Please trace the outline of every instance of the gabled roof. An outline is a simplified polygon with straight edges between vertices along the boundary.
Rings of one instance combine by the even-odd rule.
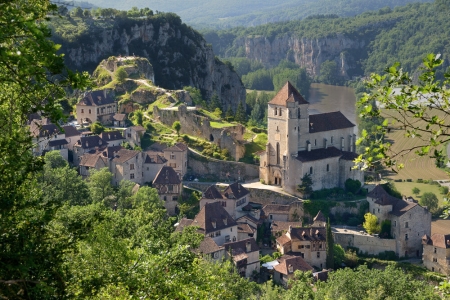
[[[106,141],[111,141],[124,139],[124,138],[122,134],[119,130],[114,130],[116,131],[109,131],[100,133],[100,138],[101,138]]]
[[[284,255],[278,259],[279,264],[275,266],[274,265],[274,270],[285,275],[292,274],[297,270],[304,272],[315,270],[302,258],[303,257],[297,256]],[[290,265],[292,267],[292,271],[290,273],[289,270]]]
[[[179,222],[178,225],[175,230],[176,232],[180,232],[183,231],[184,228],[191,225],[193,221],[193,219],[182,218]]]
[[[139,151],[124,149],[120,149],[120,150],[116,152],[113,155],[112,161],[116,163],[123,163],[135,157],[141,153]]]
[[[223,198],[222,194],[218,191],[215,185],[212,185],[208,187],[203,194],[202,198],[207,199],[223,199]]]
[[[55,124],[47,124],[41,125],[41,120],[34,120],[30,125],[30,130],[31,136],[36,137],[50,137],[56,134],[60,134],[60,130],[58,128]]]
[[[281,236],[276,239],[277,243],[283,246],[291,242],[291,239],[285,235],[283,235]]]
[[[320,209],[319,211],[315,217],[314,217],[313,221],[326,222],[327,222],[327,221],[324,215],[321,211]]]
[[[88,149],[98,147],[102,147],[107,145],[107,142],[99,137],[98,135],[95,135],[91,136],[85,136],[80,138],[75,145],[75,146],[80,147],[84,149]]]
[[[250,225],[246,223],[238,223],[238,232],[243,233],[253,234],[256,230],[255,228]]]
[[[77,130],[74,126],[68,125],[70,126],[63,126],[62,128],[64,129],[65,135],[66,138],[76,136],[81,135],[81,132]]]
[[[226,249],[224,250],[228,252],[233,256],[237,256],[244,253],[248,253],[258,251],[260,250],[256,242],[253,238],[248,238],[243,240],[234,242],[225,243],[223,246]],[[250,245],[250,251],[247,251],[247,243],[251,244]]]
[[[289,230],[289,227],[294,228],[298,228],[303,227],[303,226],[302,222],[291,222],[277,221],[273,221],[271,224],[271,231],[274,232],[285,232]]]
[[[296,240],[305,241],[325,241],[326,239],[326,229],[323,227],[304,227],[300,228],[291,228],[290,237],[291,235],[291,240],[298,239]]]
[[[427,244],[429,244],[439,248],[446,248],[444,249],[450,248],[450,234],[445,235],[443,234],[433,234],[429,239]]]
[[[188,146],[183,143],[176,143],[176,144],[170,147],[164,149],[164,152],[168,151],[173,152],[183,152],[188,150]]]
[[[263,213],[267,216],[271,213],[283,214],[287,214],[289,213],[290,207],[289,205],[271,204],[266,204],[262,209]]]
[[[212,203],[206,203],[199,212],[196,216],[191,224],[193,226],[197,226],[201,229],[203,234],[206,234],[227,228],[237,226],[236,222],[228,213],[222,206],[220,202],[216,202]]]
[[[53,140],[49,141],[49,147],[59,146],[68,144],[68,143],[66,139],[61,139],[57,140]]]
[[[92,153],[94,154],[88,153],[86,153],[82,155],[81,158],[79,165],[81,166],[88,167],[92,167],[90,168],[96,167],[98,161],[101,160],[102,160],[105,165],[108,163],[104,160],[107,160],[107,158],[102,155],[100,154],[102,153]]]
[[[335,111],[337,112],[332,112],[313,115],[309,115],[309,133],[313,133],[340,129],[347,128],[351,128],[356,126],[346,118],[340,111]]]
[[[122,114],[116,113],[117,114],[113,115],[113,120],[118,121],[124,121],[126,118],[126,114]]]
[[[302,162],[314,161],[319,160],[336,157],[340,157],[342,155],[342,151],[341,151],[334,147],[327,147],[329,148],[324,148],[314,149],[310,151],[305,150],[303,151],[299,151],[296,159]]]
[[[262,223],[262,220],[258,220],[252,216],[247,214],[242,216],[237,219],[236,218],[236,222],[241,223],[247,223],[247,220],[255,224],[259,224]]]
[[[296,102],[299,104],[308,104],[308,103],[293,85],[288,81],[287,82],[280,90],[276,95],[268,104],[284,106],[286,106],[287,102]]]
[[[224,193],[225,197],[230,198],[238,199],[243,197],[249,194],[249,191],[243,187],[240,183],[236,182],[233,182],[235,183],[229,185],[224,191]]]
[[[90,91],[85,93],[83,97],[79,102],[77,105],[86,106],[100,106],[110,104],[115,102],[115,100],[112,96],[112,93],[109,93],[105,90],[99,90],[97,91]]]
[[[194,250],[194,252],[199,253],[206,254],[210,254],[224,249],[224,247],[222,246],[218,246],[213,239],[209,237],[205,237],[201,243],[200,244],[198,248]]]
[[[128,127],[132,130],[138,132],[146,131],[146,129],[144,127],[140,126],[130,126],[132,127]]]
[[[163,166],[157,174],[153,182],[153,184],[179,184],[182,182],[181,181],[178,175],[172,167],[167,166]]]
[[[371,192],[367,194],[367,198],[368,197],[375,199],[375,203],[383,206],[388,205],[392,205],[392,211],[388,213],[396,216],[400,216],[402,215],[411,209],[417,206],[421,207],[420,205],[414,202],[405,201],[405,200],[394,197],[388,194],[381,185],[377,185]]]
[[[163,154],[155,151],[153,151],[150,150],[145,152],[145,159],[144,163],[149,164],[163,164],[167,162],[167,158],[166,160],[164,156],[161,155]]]

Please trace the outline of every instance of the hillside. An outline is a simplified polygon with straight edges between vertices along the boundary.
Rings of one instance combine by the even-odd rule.
[[[176,1],[171,1],[157,0],[149,2],[144,0],[113,1],[101,0],[91,0],[90,2],[101,7],[110,7],[118,9],[127,10],[134,6],[141,8],[148,6],[155,11],[175,12],[187,23],[197,28],[228,28],[238,26],[255,26],[268,23],[302,19],[310,15],[323,14],[336,14],[340,16],[353,16],[369,10],[376,10],[388,6],[392,8],[414,2],[430,2],[427,0],[418,1],[410,0],[374,0],[370,1],[364,0],[343,0],[339,1],[331,0],[293,0],[263,1],[251,0],[241,1],[233,0],[225,2],[217,0],[207,1],[196,0]]]
[[[61,50],[65,55],[65,62],[68,68],[92,72],[101,61],[111,56],[138,56],[148,59],[154,69],[154,84],[167,89],[181,89],[186,86],[192,86],[201,90],[204,99],[209,99],[215,94],[219,97],[223,110],[230,108],[235,111],[240,103],[245,104],[245,90],[239,76],[226,65],[216,58],[212,49],[198,32],[184,24],[178,16],[172,13],[164,13],[142,17],[128,18],[125,12],[115,11],[116,15],[112,17],[75,17],[53,18],[49,24],[53,32],[53,40],[57,43],[62,45]]]
[[[354,17],[320,16],[310,17],[305,20],[263,25],[251,28],[241,28],[205,33],[206,40],[213,45],[213,49],[222,57],[232,60],[237,57],[247,60],[247,63],[256,62],[261,63],[266,67],[275,67],[283,60],[288,60],[307,70],[308,74],[317,80],[322,74],[321,70],[324,62],[328,64],[327,72],[333,77],[344,80],[350,79],[354,76],[362,76],[375,72],[382,72],[384,68],[400,60],[406,70],[414,72],[421,62],[423,56],[432,52],[441,53],[446,60],[450,51],[450,42],[448,34],[450,27],[448,20],[450,9],[449,5],[425,4],[415,3],[393,9],[386,8],[373,12],[367,12]],[[239,69],[239,65],[234,65],[235,69]],[[444,67],[448,66],[447,59]]]

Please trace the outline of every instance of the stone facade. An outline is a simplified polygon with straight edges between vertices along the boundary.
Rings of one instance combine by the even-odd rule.
[[[434,234],[430,237],[426,234],[422,239],[423,249],[423,253],[422,258],[424,266],[428,269],[434,272],[438,272],[446,275],[450,275],[450,234],[445,235],[441,234]]]
[[[178,175],[172,167],[167,166],[163,166],[158,173],[155,178],[152,185],[158,192],[160,199],[164,201],[164,205],[169,215],[173,216],[178,213],[178,200],[180,199],[182,191],[182,183]]]
[[[334,242],[342,246],[346,251],[350,247],[354,248],[358,248],[360,253],[367,255],[378,255],[383,253],[387,251],[391,251],[396,252],[397,248],[397,241],[394,239],[385,239],[362,232],[356,228],[350,229],[352,228],[333,228],[333,234]]]
[[[214,143],[222,149],[227,149],[237,162],[244,155],[245,151],[243,136],[245,129],[242,125],[238,125],[222,128],[215,128],[210,125],[210,120],[206,117],[202,116],[197,113],[196,108],[188,107],[181,105],[174,108],[159,109],[157,106],[154,106],[153,114],[156,119],[168,126],[172,126],[175,121],[179,121],[181,125],[180,133],[200,136],[206,140]]]
[[[89,124],[93,123],[97,121],[105,125],[109,125],[113,123],[113,117],[117,111],[117,104],[115,101],[114,93],[105,89],[106,90],[92,91],[86,92],[76,106],[76,112],[77,120],[78,124],[89,123]]]
[[[187,145],[180,143],[176,143],[176,144],[163,150],[164,154],[164,157],[167,161],[167,165],[171,167],[176,171],[181,179],[187,173],[188,149]]]
[[[259,276],[260,269],[259,250],[260,250],[256,242],[253,238],[249,238],[245,240],[227,243],[223,245],[226,251],[228,256],[231,257],[236,267],[237,271],[242,277],[251,278],[255,271]]]
[[[162,167],[167,165],[167,160],[164,158],[163,153],[161,153],[153,151],[147,151],[146,150],[145,155],[143,170],[144,174],[143,181],[145,183],[151,183],[155,178],[157,174],[160,170]]]
[[[138,151],[125,149],[121,149],[115,153],[110,161],[110,170],[113,175],[113,184],[118,186],[121,180],[128,180],[136,183],[142,185],[143,183],[143,170],[142,172],[144,156],[142,152]]]
[[[143,135],[144,135],[146,131],[144,127],[140,126],[133,126],[126,128],[124,132],[124,137],[131,147],[141,146],[141,139]]]
[[[30,124],[30,133],[32,137],[32,142],[34,146],[32,153],[36,156],[40,156],[45,154],[46,152],[55,150],[60,152],[61,155],[67,162],[68,158],[68,142],[65,137],[65,133],[61,132],[57,126],[49,122],[47,118],[42,120],[33,120]]]
[[[422,236],[431,234],[431,214],[427,209],[412,201],[407,201],[390,196],[382,187],[381,185],[377,185],[367,196],[367,200],[369,203],[369,211],[376,216],[380,222],[387,220],[391,220],[391,235],[396,241],[396,254],[400,257],[421,257],[423,249],[422,244]]]
[[[357,156],[355,152],[355,142],[354,125],[341,112],[334,112],[315,115],[309,115],[308,108],[309,104],[292,85],[288,82],[268,104],[268,141],[265,151],[260,152],[260,179],[269,184],[279,185],[288,193],[300,195],[297,188],[305,174],[311,174],[313,184],[312,189],[317,190],[325,188],[344,187],[345,180],[349,178],[363,182],[363,172],[359,170],[353,170],[353,161]]]

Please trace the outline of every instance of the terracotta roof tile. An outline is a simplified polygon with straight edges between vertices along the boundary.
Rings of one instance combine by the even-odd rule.
[[[201,243],[200,244],[198,248],[194,250],[194,252],[199,253],[206,254],[210,254],[224,249],[224,247],[222,246],[218,246],[213,239],[209,237],[205,237]]]
[[[123,163],[135,157],[141,153],[139,151],[124,149],[119,149],[121,150],[117,151],[112,159],[113,162],[118,163]]]
[[[278,244],[282,245],[282,246],[287,244],[291,242],[291,240],[285,235],[281,235],[283,236],[278,237],[276,240]]]
[[[163,166],[157,174],[153,182],[153,184],[179,184],[182,182],[181,181],[178,175],[172,167],[167,166]]]
[[[172,146],[165,149],[164,150],[164,151],[168,151],[177,152],[181,151],[183,152],[188,150],[188,146],[183,143],[176,143],[176,144]]]
[[[223,195],[219,192],[215,185],[212,185],[208,187],[203,194],[202,198],[207,199],[223,199]]]
[[[296,102],[300,104],[308,104],[308,103],[293,85],[288,81],[280,90],[276,95],[268,104],[278,105],[282,106],[286,106],[287,101],[288,102]]]
[[[441,234],[433,234],[430,239],[433,246],[441,248],[450,248],[450,234],[445,235]]]
[[[145,152],[145,159],[144,163],[151,164],[163,164],[167,162],[167,159],[164,158],[164,156],[162,156],[162,153],[150,150]]]
[[[287,232],[290,226],[293,228],[299,228],[303,226],[302,222],[291,222],[277,221],[273,221],[271,224],[271,230],[273,233],[278,232]]]
[[[88,149],[98,147],[103,147],[107,145],[107,142],[99,137],[98,135],[92,135],[94,136],[89,136],[81,137],[77,142],[75,145],[84,149]]]
[[[267,217],[270,213],[287,214],[288,214],[290,209],[290,207],[289,205],[271,204],[266,204],[262,209],[262,210]]]
[[[205,234],[216,231],[235,226],[237,226],[236,222],[228,213],[222,206],[220,202],[214,202],[205,204],[195,218],[191,225],[193,226],[197,226],[202,229],[202,233]]]
[[[305,272],[314,270],[302,257],[298,256],[283,255],[283,256],[278,259],[279,264],[275,266],[274,265],[274,270],[285,275],[291,274],[298,270]],[[292,266],[292,270],[290,273],[289,270],[289,266]]]
[[[252,234],[257,230],[248,224],[244,223],[238,223],[238,232]]]
[[[126,118],[126,114],[120,114],[116,113],[113,117],[113,120],[120,121],[124,121]]]
[[[335,111],[337,112],[333,112],[311,115],[309,117],[309,132],[312,133],[341,129],[346,128],[351,128],[356,126],[346,118],[340,111]]]

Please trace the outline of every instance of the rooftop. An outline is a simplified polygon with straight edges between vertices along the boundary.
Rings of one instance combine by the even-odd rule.
[[[308,104],[308,103],[293,85],[288,81],[287,82],[280,90],[276,95],[268,104],[284,106],[286,106],[288,102],[295,102],[299,104]]]
[[[97,91],[90,91],[85,93],[83,97],[77,105],[88,106],[100,106],[114,103],[115,101],[113,95],[106,90],[99,90]]]
[[[285,275],[291,274],[297,270],[304,272],[315,270],[302,258],[303,257],[297,256],[284,255],[278,259],[279,264],[274,266],[274,270]],[[289,267],[292,267],[291,271],[289,271]]]
[[[197,226],[201,229],[203,234],[206,234],[234,226],[238,226],[236,222],[228,213],[222,206],[220,202],[214,202],[205,204],[200,211],[196,216],[191,224],[193,226]]]
[[[310,125],[309,132],[312,133],[341,129],[354,127],[355,125],[346,118],[340,111],[335,111],[337,112],[333,112],[311,115],[309,117],[309,121]]]
[[[153,184],[163,184],[161,185],[168,184],[178,184],[182,183],[178,175],[172,167],[167,166],[163,166],[157,174],[153,182]]]

